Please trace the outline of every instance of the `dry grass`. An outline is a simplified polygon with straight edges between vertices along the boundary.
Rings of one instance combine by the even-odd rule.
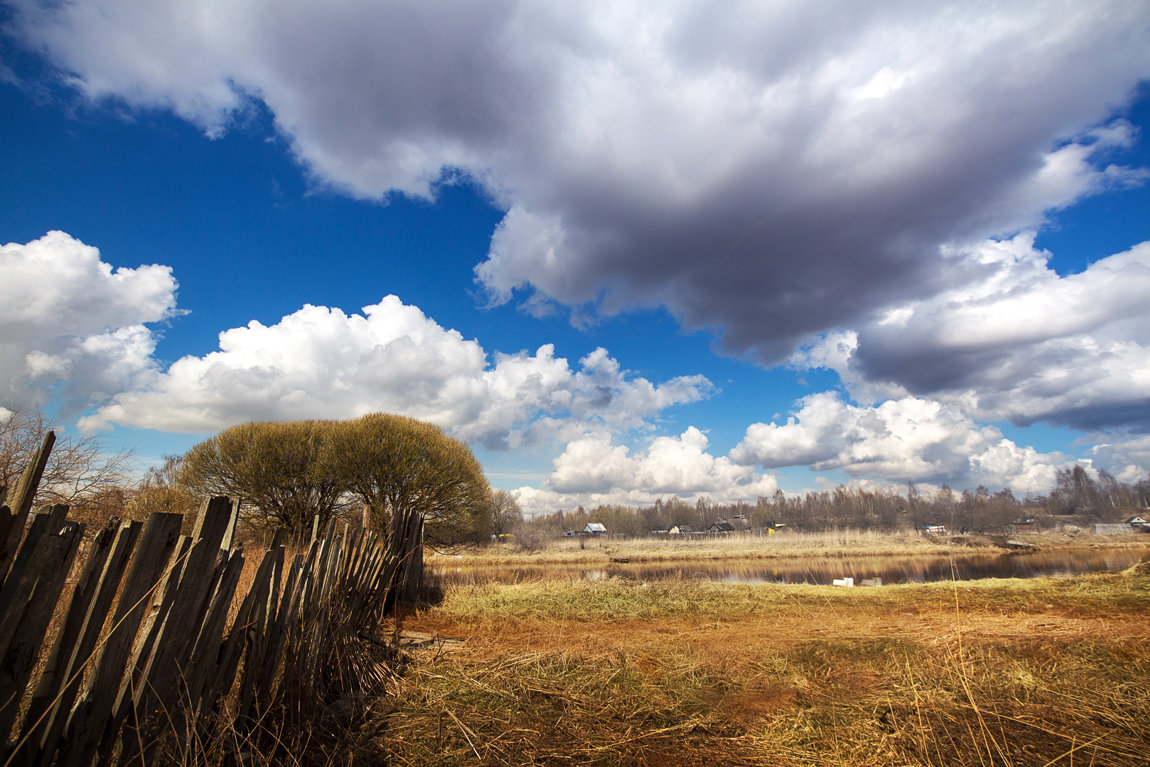
[[[429,553],[426,560],[429,567],[464,566],[566,565],[607,563],[614,559],[627,559],[633,563],[712,561],[732,559],[768,559],[807,556],[904,556],[942,554],[991,548],[995,545],[989,537],[971,536],[958,543],[922,536],[912,531],[893,532],[845,529],[803,533],[785,530],[773,535],[737,534],[725,537],[673,537],[620,540],[612,538],[557,538],[535,551],[525,550],[513,543],[501,543],[475,549],[438,554]],[[1045,550],[1061,549],[1146,547],[1149,536],[1102,536],[1083,533],[1075,535],[1048,533],[1024,538]]]
[[[1036,581],[990,581],[857,589],[809,586],[552,581],[526,584],[462,587],[450,592],[443,604],[411,617],[408,627],[464,640],[452,649],[435,644],[414,653],[391,713],[382,720],[378,747],[396,764],[620,764],[873,765],[1141,765],[1150,751],[1150,574],[1131,573]]]

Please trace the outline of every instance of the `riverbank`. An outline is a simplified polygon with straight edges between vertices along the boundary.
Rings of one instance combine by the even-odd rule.
[[[556,538],[530,550],[511,541],[457,551],[427,554],[425,562],[432,568],[453,566],[580,565],[606,564],[624,560],[631,563],[647,563],[770,559],[809,556],[832,557],[944,555],[954,553],[999,549],[1006,536],[971,535],[955,538],[924,536],[912,531],[886,532],[859,530],[833,530],[808,533],[781,531],[773,535],[736,534],[724,537],[679,537],[620,539],[605,537]],[[1150,535],[1140,534],[1117,536],[1092,535],[1084,532],[1069,534],[1051,532],[1018,538],[1041,550],[1074,549],[1143,548],[1150,552]]]
[[[453,588],[441,604],[409,616],[404,628],[435,639],[411,648],[389,712],[373,723],[382,733],[370,742],[396,764],[633,764],[852,765],[889,764],[973,765],[1137,764],[1150,749],[1150,568],[1146,564],[1122,573],[1057,579],[1001,580],[856,589],[810,586],[555,581]]]

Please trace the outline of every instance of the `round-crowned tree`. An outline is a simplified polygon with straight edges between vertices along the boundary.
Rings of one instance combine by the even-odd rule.
[[[414,598],[422,578],[422,542],[441,547],[486,540],[490,527],[489,487],[481,467],[469,449],[434,425],[404,416],[377,413],[339,424],[330,434],[335,474],[341,486],[371,508],[373,523],[387,532],[389,552],[400,561],[396,585],[397,598],[406,602]]]
[[[338,425],[333,421],[255,422],[232,427],[194,446],[184,457],[178,471],[178,483],[198,496],[225,495],[236,497],[244,504],[247,520],[257,526],[283,529],[292,535],[303,535],[317,516],[321,525],[326,524],[338,506],[343,491],[332,465],[329,436]]]
[[[399,415],[372,414],[348,421],[306,421],[275,423],[251,423],[230,428],[192,448],[182,459],[177,482],[198,495],[229,495],[241,498],[256,523],[302,534],[316,518],[324,525],[343,503],[356,502],[370,506],[373,526],[385,533],[389,552],[398,562],[394,587],[398,600],[412,601],[422,581],[424,542],[441,547],[487,540],[491,529],[490,489],[481,467],[469,448],[431,424]]]

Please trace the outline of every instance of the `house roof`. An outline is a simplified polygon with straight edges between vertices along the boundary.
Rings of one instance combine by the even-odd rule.
[[[585,531],[592,532],[607,532],[605,527],[602,523],[590,522],[585,526]]]

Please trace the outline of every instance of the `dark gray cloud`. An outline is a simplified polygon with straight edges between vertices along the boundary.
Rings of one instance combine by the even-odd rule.
[[[968,251],[966,258],[982,267],[982,278],[957,285],[930,298],[899,304],[851,333],[828,337],[796,358],[796,364],[836,368],[860,400],[877,400],[906,393],[951,401],[979,419],[1027,425],[1043,421],[1088,431],[1118,429],[1146,432],[1150,424],[1150,310],[1145,299],[1150,293],[1150,242],[1096,261],[1080,273],[1063,277],[1048,268],[1045,253],[1033,249],[1033,235],[1023,234],[1011,240],[985,243]]]

